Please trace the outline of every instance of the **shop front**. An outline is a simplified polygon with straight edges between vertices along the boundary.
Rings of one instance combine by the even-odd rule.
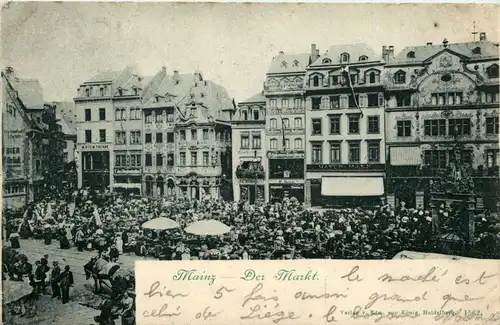
[[[271,203],[280,202],[284,200],[282,199],[289,198],[296,198],[300,202],[304,202],[304,184],[269,184],[269,189],[270,201]]]
[[[94,151],[90,152],[82,152],[81,158],[82,160],[82,176],[83,186],[98,190],[103,190],[107,189],[110,184],[110,156],[109,151]]]

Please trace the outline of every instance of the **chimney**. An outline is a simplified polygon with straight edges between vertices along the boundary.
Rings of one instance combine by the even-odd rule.
[[[174,77],[177,78],[179,77],[179,71],[178,70],[174,70],[173,73],[174,73]]]
[[[284,55],[284,53],[285,52],[281,51],[280,50],[279,55]]]
[[[311,44],[311,51],[310,55],[311,57],[311,61],[314,62],[319,56],[319,51],[316,47],[316,44]]]
[[[425,45],[430,46],[434,44],[431,42],[427,42],[427,44]]]
[[[316,59],[320,57],[319,50],[320,49],[316,49],[316,54],[315,52],[316,58]]]
[[[387,62],[388,61],[387,52],[388,54],[387,50],[387,46],[383,45],[385,46],[382,46],[382,59]]]
[[[166,66],[162,66],[162,72],[165,73],[166,73]]]
[[[486,41],[487,39],[486,34],[485,32],[481,32],[480,35],[480,41]]]

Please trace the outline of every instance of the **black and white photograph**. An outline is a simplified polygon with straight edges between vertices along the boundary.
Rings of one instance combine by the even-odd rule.
[[[134,262],[139,261],[205,260],[210,261],[325,259],[355,260],[500,259],[499,28],[498,4],[374,4],[212,3],[10,2],[3,4],[0,35],[2,102],[2,313],[3,325],[136,325]]]

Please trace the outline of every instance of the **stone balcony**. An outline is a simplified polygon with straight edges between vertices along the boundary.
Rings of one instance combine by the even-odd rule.
[[[182,177],[194,173],[200,175],[198,176],[212,177],[221,176],[222,172],[222,170],[221,166],[176,166],[175,169],[176,176]]]

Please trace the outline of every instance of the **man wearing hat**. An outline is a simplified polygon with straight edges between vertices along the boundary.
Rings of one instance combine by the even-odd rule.
[[[57,261],[53,261],[53,266],[51,274],[51,282],[52,294],[52,298],[55,298],[60,299],[61,297],[61,293],[58,282],[58,279],[61,273],[61,270],[59,266]]]
[[[62,294],[62,303],[65,304],[70,301],[69,300],[69,292],[70,288],[74,283],[73,273],[70,270],[70,266],[66,264],[64,272],[61,273],[59,277],[59,281]]]

